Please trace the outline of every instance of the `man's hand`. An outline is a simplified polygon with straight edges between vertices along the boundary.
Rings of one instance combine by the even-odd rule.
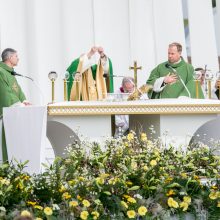
[[[217,89],[219,89],[220,87],[220,80],[216,80],[215,87]]]
[[[125,122],[120,122],[115,126],[119,127],[123,127],[125,124]]]
[[[23,104],[26,106],[33,105],[31,103],[27,101],[23,101]]]
[[[173,74],[171,74],[169,73],[164,79],[164,83],[169,84],[175,83],[178,79],[177,75]]]
[[[93,46],[87,55],[89,59],[98,51],[98,48],[94,46],[94,48]]]
[[[98,47],[98,53],[99,53],[101,58],[107,57],[106,56],[104,53],[104,49],[102,47]]]

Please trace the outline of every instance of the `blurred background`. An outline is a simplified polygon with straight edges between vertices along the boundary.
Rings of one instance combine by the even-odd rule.
[[[167,60],[167,50],[168,44],[174,41],[179,42],[183,45],[183,57],[197,67],[207,67],[215,74],[219,69],[220,45],[220,0],[79,0],[0,0],[1,9],[0,18],[0,52],[7,47],[17,49],[20,60],[16,72],[32,77],[36,81],[34,83],[24,78],[17,78],[27,96],[28,100],[34,104],[45,104],[51,101],[51,87],[47,74],[53,70],[59,74],[55,84],[55,98],[57,102],[63,100],[63,79],[67,68],[73,60],[89,50],[94,45],[103,47],[107,55],[112,59],[114,75],[133,76],[133,72],[128,69],[135,59],[142,68],[138,75],[138,82],[139,86],[145,83],[151,70],[159,63]],[[119,87],[122,79],[115,77],[115,90]]]

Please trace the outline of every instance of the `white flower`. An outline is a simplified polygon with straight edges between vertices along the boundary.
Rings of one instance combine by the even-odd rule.
[[[134,197],[139,199],[143,199],[143,197],[139,194],[135,194]]]
[[[52,206],[53,210],[60,210],[60,208],[57,204],[53,204]]]

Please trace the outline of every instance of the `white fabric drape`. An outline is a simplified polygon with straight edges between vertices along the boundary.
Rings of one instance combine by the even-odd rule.
[[[218,70],[218,63],[217,48],[215,35],[215,31],[212,7],[211,1],[205,0],[188,0],[188,5],[189,25],[190,39],[191,53],[192,61],[195,67],[203,67],[203,69],[206,64],[209,70],[210,69],[214,71]]]
[[[128,69],[135,59],[143,68],[139,73],[138,82],[139,86],[145,83],[149,75],[151,69],[157,64],[167,59],[167,45],[173,41],[178,41],[184,45],[183,57],[186,57],[182,5],[182,0],[79,0],[0,0],[1,9],[0,18],[0,46],[1,50],[7,47],[15,48],[19,52],[20,62],[16,70],[19,73],[33,77],[35,79],[36,85],[27,79],[21,78],[18,79],[28,99],[35,104],[40,104],[44,98],[46,104],[51,100],[51,93],[50,82],[47,76],[52,69],[60,75],[55,84],[55,97],[56,101],[63,101],[63,76],[67,67],[70,65],[71,61],[83,53],[87,52],[94,44],[103,46],[107,55],[112,59],[114,72],[115,75],[133,76],[133,72]],[[121,83],[121,78],[115,78],[115,91]],[[199,8],[209,0],[198,1]],[[204,53],[203,45],[200,45],[201,53]],[[215,44],[213,38],[210,46]],[[214,57],[209,52],[207,56]]]

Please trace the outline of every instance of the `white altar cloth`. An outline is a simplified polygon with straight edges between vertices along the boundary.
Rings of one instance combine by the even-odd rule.
[[[45,145],[46,131],[46,127],[47,111],[46,107],[28,106],[26,107],[13,107],[3,108],[3,117],[6,139],[7,148],[8,156],[9,161],[15,159],[23,162],[29,160],[26,171],[32,172],[39,173],[41,168],[41,162],[43,158],[43,153]]]
[[[184,99],[180,98],[178,99],[160,99],[152,100],[130,101],[116,102],[98,101],[82,102],[84,101],[55,103],[48,106],[48,112],[50,120],[57,121],[65,125],[74,130],[74,126],[78,125],[82,135],[98,138],[105,136],[111,136],[112,134],[109,125],[111,121],[110,115],[121,114],[129,115],[130,121],[130,128],[139,132],[141,126],[146,133],[153,138],[162,137],[167,144],[171,142],[175,139],[177,145],[186,145],[190,142],[191,137],[202,125],[211,120],[215,119],[220,112],[220,100],[198,99]],[[152,134],[149,128],[152,124],[157,134]]]

